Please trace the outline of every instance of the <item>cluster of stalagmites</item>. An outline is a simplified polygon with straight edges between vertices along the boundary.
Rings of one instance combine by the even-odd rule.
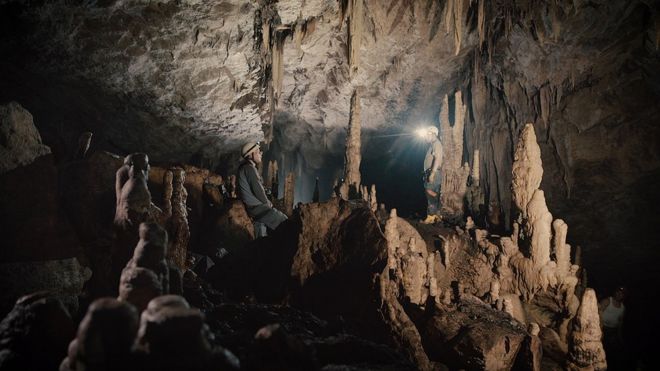
[[[529,124],[523,129],[516,149],[513,170],[513,198],[520,215],[511,237],[490,236],[487,230],[474,229],[474,223],[468,223],[467,228],[445,236],[437,236],[441,242],[437,250],[429,249],[417,230],[396,215],[393,209],[384,229],[388,249],[387,254],[388,280],[381,285],[390,290],[399,301],[421,307],[435,306],[437,311],[450,311],[453,306],[462,306],[472,303],[505,313],[518,324],[527,326],[527,335],[516,344],[518,357],[497,359],[494,353],[481,359],[486,368],[510,368],[514,363],[525,368],[539,370],[543,347],[548,350],[547,356],[562,367],[578,370],[606,368],[597,307],[594,291],[578,285],[579,265],[571,264],[570,247],[566,242],[567,226],[561,219],[553,220],[547,208],[543,193],[539,188],[542,176],[542,166],[533,126]],[[417,331],[406,331],[406,343],[413,348],[429,341],[417,322]],[[412,355],[420,369],[433,368],[425,351],[417,351]],[[473,172],[472,180],[478,182],[478,173]]]
[[[224,348],[212,346],[210,333],[204,319],[204,315],[197,309],[191,308],[184,298],[174,295],[166,295],[153,298],[141,313],[133,306],[125,302],[110,298],[99,299],[92,303],[79,326],[76,338],[70,343],[67,356],[60,366],[60,371],[81,370],[184,370],[205,370],[209,369],[226,370],[239,369],[239,363],[236,357]]]

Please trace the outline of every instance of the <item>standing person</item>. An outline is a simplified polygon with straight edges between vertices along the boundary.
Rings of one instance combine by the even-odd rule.
[[[241,154],[243,161],[239,167],[237,183],[238,195],[245,205],[249,216],[257,223],[262,223],[270,229],[275,230],[283,221],[287,220],[287,216],[278,210],[273,208],[272,203],[267,198],[262,179],[257,169],[257,165],[261,163],[262,157],[262,152],[258,142],[248,142],[242,147]],[[257,237],[265,236],[264,230],[255,224],[255,233]]]
[[[423,223],[430,224],[440,221],[439,212],[439,202],[441,183],[442,147],[442,145],[438,137],[439,130],[436,126],[431,126],[426,129],[425,140],[429,145],[424,162],[424,182],[425,194],[427,198],[427,216]]]
[[[609,368],[615,370],[620,368],[625,352],[623,338],[623,320],[625,311],[625,307],[623,303],[627,292],[625,287],[620,286],[615,289],[613,295],[602,300],[599,304],[599,309],[603,331],[603,344],[606,355]]]

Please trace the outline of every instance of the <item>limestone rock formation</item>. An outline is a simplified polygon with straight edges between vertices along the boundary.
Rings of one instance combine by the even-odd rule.
[[[50,147],[42,144],[42,138],[34,125],[32,115],[24,108],[16,102],[9,103],[0,105],[0,174],[3,174],[15,168],[29,164],[39,157],[51,153]]]
[[[512,182],[512,190],[513,200],[516,206],[520,211],[523,218],[528,217],[527,208],[534,195],[535,191],[540,187],[543,174],[543,169],[541,161],[541,156],[540,147],[538,146],[533,124],[528,123],[521,132],[515,149]]]
[[[602,336],[600,320],[598,312],[598,304],[594,290],[588,288],[583,295],[578,312],[573,323],[573,328],[569,339],[568,368],[572,370],[607,370],[607,365],[605,355],[601,341]]]
[[[467,183],[470,170],[468,163],[463,164],[464,127],[467,108],[466,104],[463,100],[461,91],[457,91],[454,95],[455,100],[454,111],[454,125],[451,124],[449,118],[449,102],[447,94],[444,98],[440,115],[440,138],[442,142],[443,156],[441,171],[442,177],[440,196],[441,213],[444,217],[448,217],[462,219],[464,211],[464,200],[467,190]]]
[[[145,268],[133,266],[127,266],[122,272],[119,283],[119,289],[118,300],[130,303],[140,312],[146,308],[150,300],[156,297],[161,296],[164,292],[160,279],[152,270]]]
[[[150,169],[148,156],[143,153],[135,153],[125,159],[124,164],[117,172],[116,177],[116,187],[121,189],[118,194],[115,218],[115,224],[121,228],[126,229],[132,226],[136,229],[141,222],[147,221],[151,205],[151,195],[149,191],[147,183],[149,170]]]
[[[178,370],[182,369],[195,370],[206,370],[211,368],[221,370],[232,370],[239,369],[240,365],[238,359],[230,352],[220,347],[213,347],[210,341],[210,332],[204,320],[204,316],[197,308],[191,308],[183,298],[178,296],[161,296],[152,300],[142,314],[140,320],[140,326],[136,342],[145,354],[148,367],[155,370]]]
[[[171,207],[172,213],[167,224],[169,232],[169,240],[168,257],[179,269],[184,270],[187,268],[187,255],[190,236],[190,231],[188,221],[188,213],[186,203],[188,194],[184,186],[185,178],[185,173],[183,169],[175,168],[171,170],[173,174],[172,179],[172,190]]]
[[[60,371],[67,371],[97,369],[101,370],[112,369],[132,369],[135,365],[131,351],[138,326],[138,314],[132,305],[109,298],[103,298],[95,301],[91,304],[85,316],[78,327],[76,338],[70,343],[67,356],[60,366]]]
[[[360,114],[361,110],[360,103],[360,96],[358,90],[352,93],[350,104],[350,115],[346,140],[344,167],[344,178],[340,190],[341,197],[346,200],[359,198],[361,191],[361,175],[360,171],[361,155],[361,122]],[[361,0],[357,0],[354,2],[361,2]]]
[[[66,353],[68,341],[75,335],[75,326],[68,312],[63,306],[61,301],[44,292],[40,292],[19,298],[14,307],[0,323],[0,370],[34,369],[35,370],[56,369],[61,361],[62,354]]]

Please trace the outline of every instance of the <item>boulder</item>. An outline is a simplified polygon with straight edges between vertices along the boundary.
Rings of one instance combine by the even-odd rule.
[[[50,147],[42,144],[41,136],[34,124],[32,115],[17,102],[8,102],[10,103],[0,105],[0,174],[3,174],[18,167],[27,165],[33,162],[37,158],[51,153]]]

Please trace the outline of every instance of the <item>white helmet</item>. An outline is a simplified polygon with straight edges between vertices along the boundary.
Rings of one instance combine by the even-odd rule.
[[[259,142],[246,142],[248,143],[244,144],[241,150],[241,156],[244,158],[248,157],[248,156],[256,150],[260,148],[259,146]]]
[[[429,126],[427,129],[427,133],[433,133],[433,135],[437,136],[439,132],[438,128],[434,126]]]

